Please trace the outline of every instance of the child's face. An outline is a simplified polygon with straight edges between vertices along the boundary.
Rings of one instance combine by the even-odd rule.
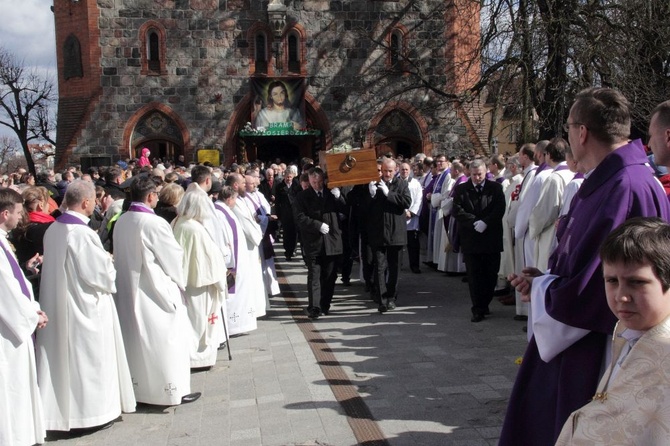
[[[649,263],[637,264],[617,263],[603,263],[603,272],[607,299],[610,309],[626,328],[644,331],[657,325],[670,315],[670,290],[663,292],[661,283]]]

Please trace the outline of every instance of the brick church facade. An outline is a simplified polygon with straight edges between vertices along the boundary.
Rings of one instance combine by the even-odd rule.
[[[458,155],[482,151],[483,145],[476,128],[482,117],[458,99],[479,80],[480,65],[476,56],[480,35],[478,1],[394,0],[106,0],[54,0],[58,70],[59,102],[56,164],[105,165],[120,159],[138,157],[142,147],[150,147],[152,154],[171,159],[183,154],[187,160],[196,160],[200,149],[217,150],[223,164],[257,159],[290,161],[344,143],[409,156],[417,153]],[[259,137],[240,132],[251,119],[255,98],[250,84],[253,79],[303,79],[305,125],[309,133]]]

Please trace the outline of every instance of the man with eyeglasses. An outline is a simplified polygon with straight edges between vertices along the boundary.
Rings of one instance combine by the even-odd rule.
[[[534,268],[525,269],[522,274],[509,276],[512,283],[531,303],[532,322],[529,326],[530,340],[512,392],[499,444],[503,446],[554,444],[563,425],[571,413],[591,400],[595,393],[606,352],[607,340],[612,334],[616,319],[608,310],[598,251],[605,237],[625,220],[638,216],[656,216],[669,220],[670,204],[662,188],[649,169],[641,140],[628,141],[631,123],[629,102],[620,92],[607,88],[592,88],[579,92],[570,111],[567,123],[568,137],[575,159],[586,172],[584,181],[572,204],[564,225],[558,231],[559,244],[549,260],[549,273],[545,274]]]

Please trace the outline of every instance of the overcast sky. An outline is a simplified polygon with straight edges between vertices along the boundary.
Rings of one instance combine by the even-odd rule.
[[[52,0],[0,0],[0,45],[12,53],[27,66],[34,66],[41,72],[50,76],[55,84],[57,82],[55,69],[56,65],[54,19],[50,8],[53,3]],[[0,124],[0,135],[15,136],[13,132]]]

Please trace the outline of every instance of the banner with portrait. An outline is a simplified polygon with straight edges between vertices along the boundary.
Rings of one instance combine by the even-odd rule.
[[[251,89],[254,96],[251,113],[249,121],[256,135],[273,135],[300,134],[306,130],[305,109],[305,78],[251,78]]]

